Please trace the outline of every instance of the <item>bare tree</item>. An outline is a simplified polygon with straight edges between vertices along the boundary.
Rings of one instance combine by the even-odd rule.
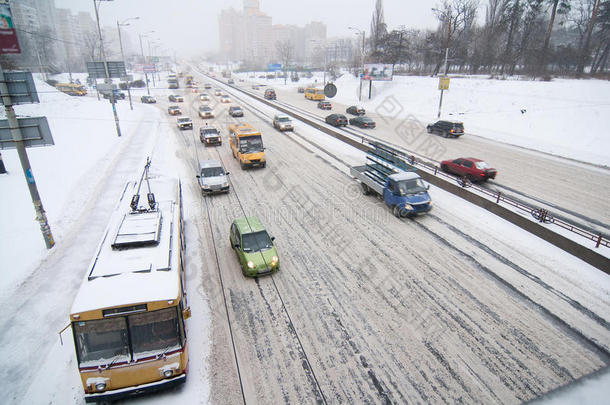
[[[597,16],[599,9],[600,4],[600,0],[595,0],[592,11],[590,16],[588,25],[585,37],[585,42],[581,49],[581,52],[577,69],[577,74],[583,74],[585,65],[589,56],[589,49],[591,37],[596,21]]]
[[[382,41],[387,33],[387,27],[384,21],[384,16],[383,9],[382,0],[376,0],[375,9],[372,16],[371,25],[371,34],[370,38],[371,48],[371,57],[375,59],[379,59],[381,55],[380,49]]]
[[[553,27],[557,13],[563,14],[567,13],[571,9],[570,0],[547,0],[551,5],[551,14],[548,26],[545,37],[544,43],[540,57],[540,65],[539,67],[540,73],[544,73],[546,70],[546,60],[548,52],[549,45]]]
[[[294,47],[290,40],[285,40],[281,41],[276,41],[276,50],[280,59],[282,61],[285,83],[285,85],[287,81],[287,77],[286,70],[288,65],[291,61],[293,56],[294,51]]]

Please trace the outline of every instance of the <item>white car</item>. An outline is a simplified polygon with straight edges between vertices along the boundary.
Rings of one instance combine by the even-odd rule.
[[[210,98],[208,94],[206,93],[201,93],[199,97],[200,101],[210,101]]]
[[[223,103],[230,103],[231,101],[231,100],[228,95],[223,95],[222,97],[221,95],[220,101]]]

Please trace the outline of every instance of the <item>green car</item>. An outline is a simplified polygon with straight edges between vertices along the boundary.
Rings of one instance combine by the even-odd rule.
[[[274,237],[270,237],[261,222],[257,217],[249,217],[234,220],[230,229],[230,240],[231,246],[235,251],[241,264],[242,272],[245,276],[256,277],[273,273],[279,270],[280,264],[278,255],[275,247],[273,243]]]

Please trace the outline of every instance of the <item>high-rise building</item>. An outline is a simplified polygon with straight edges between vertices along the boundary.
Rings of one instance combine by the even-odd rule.
[[[272,25],[272,18],[260,11],[260,0],[243,0],[243,12],[231,8],[222,10],[219,16],[219,27],[220,49],[223,56],[227,61],[244,61],[250,64],[264,65],[270,62],[279,62],[279,57],[276,45],[277,41],[290,41],[294,49],[293,56],[294,61],[304,61],[308,56],[308,51],[311,52],[311,39],[323,44],[326,37],[326,26],[319,22],[313,22],[302,28],[292,25]]]

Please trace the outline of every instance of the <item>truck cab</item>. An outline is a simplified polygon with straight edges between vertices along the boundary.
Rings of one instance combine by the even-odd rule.
[[[266,167],[266,159],[262,140],[262,136],[260,132],[248,124],[231,124],[229,127],[229,143],[232,151],[233,157],[239,160],[242,169],[253,167]]]
[[[402,172],[388,176],[383,191],[383,196],[384,202],[394,210],[394,214],[401,217],[413,216],[427,212],[431,209],[431,200],[428,193],[429,185],[426,185],[419,175],[414,172]]]

